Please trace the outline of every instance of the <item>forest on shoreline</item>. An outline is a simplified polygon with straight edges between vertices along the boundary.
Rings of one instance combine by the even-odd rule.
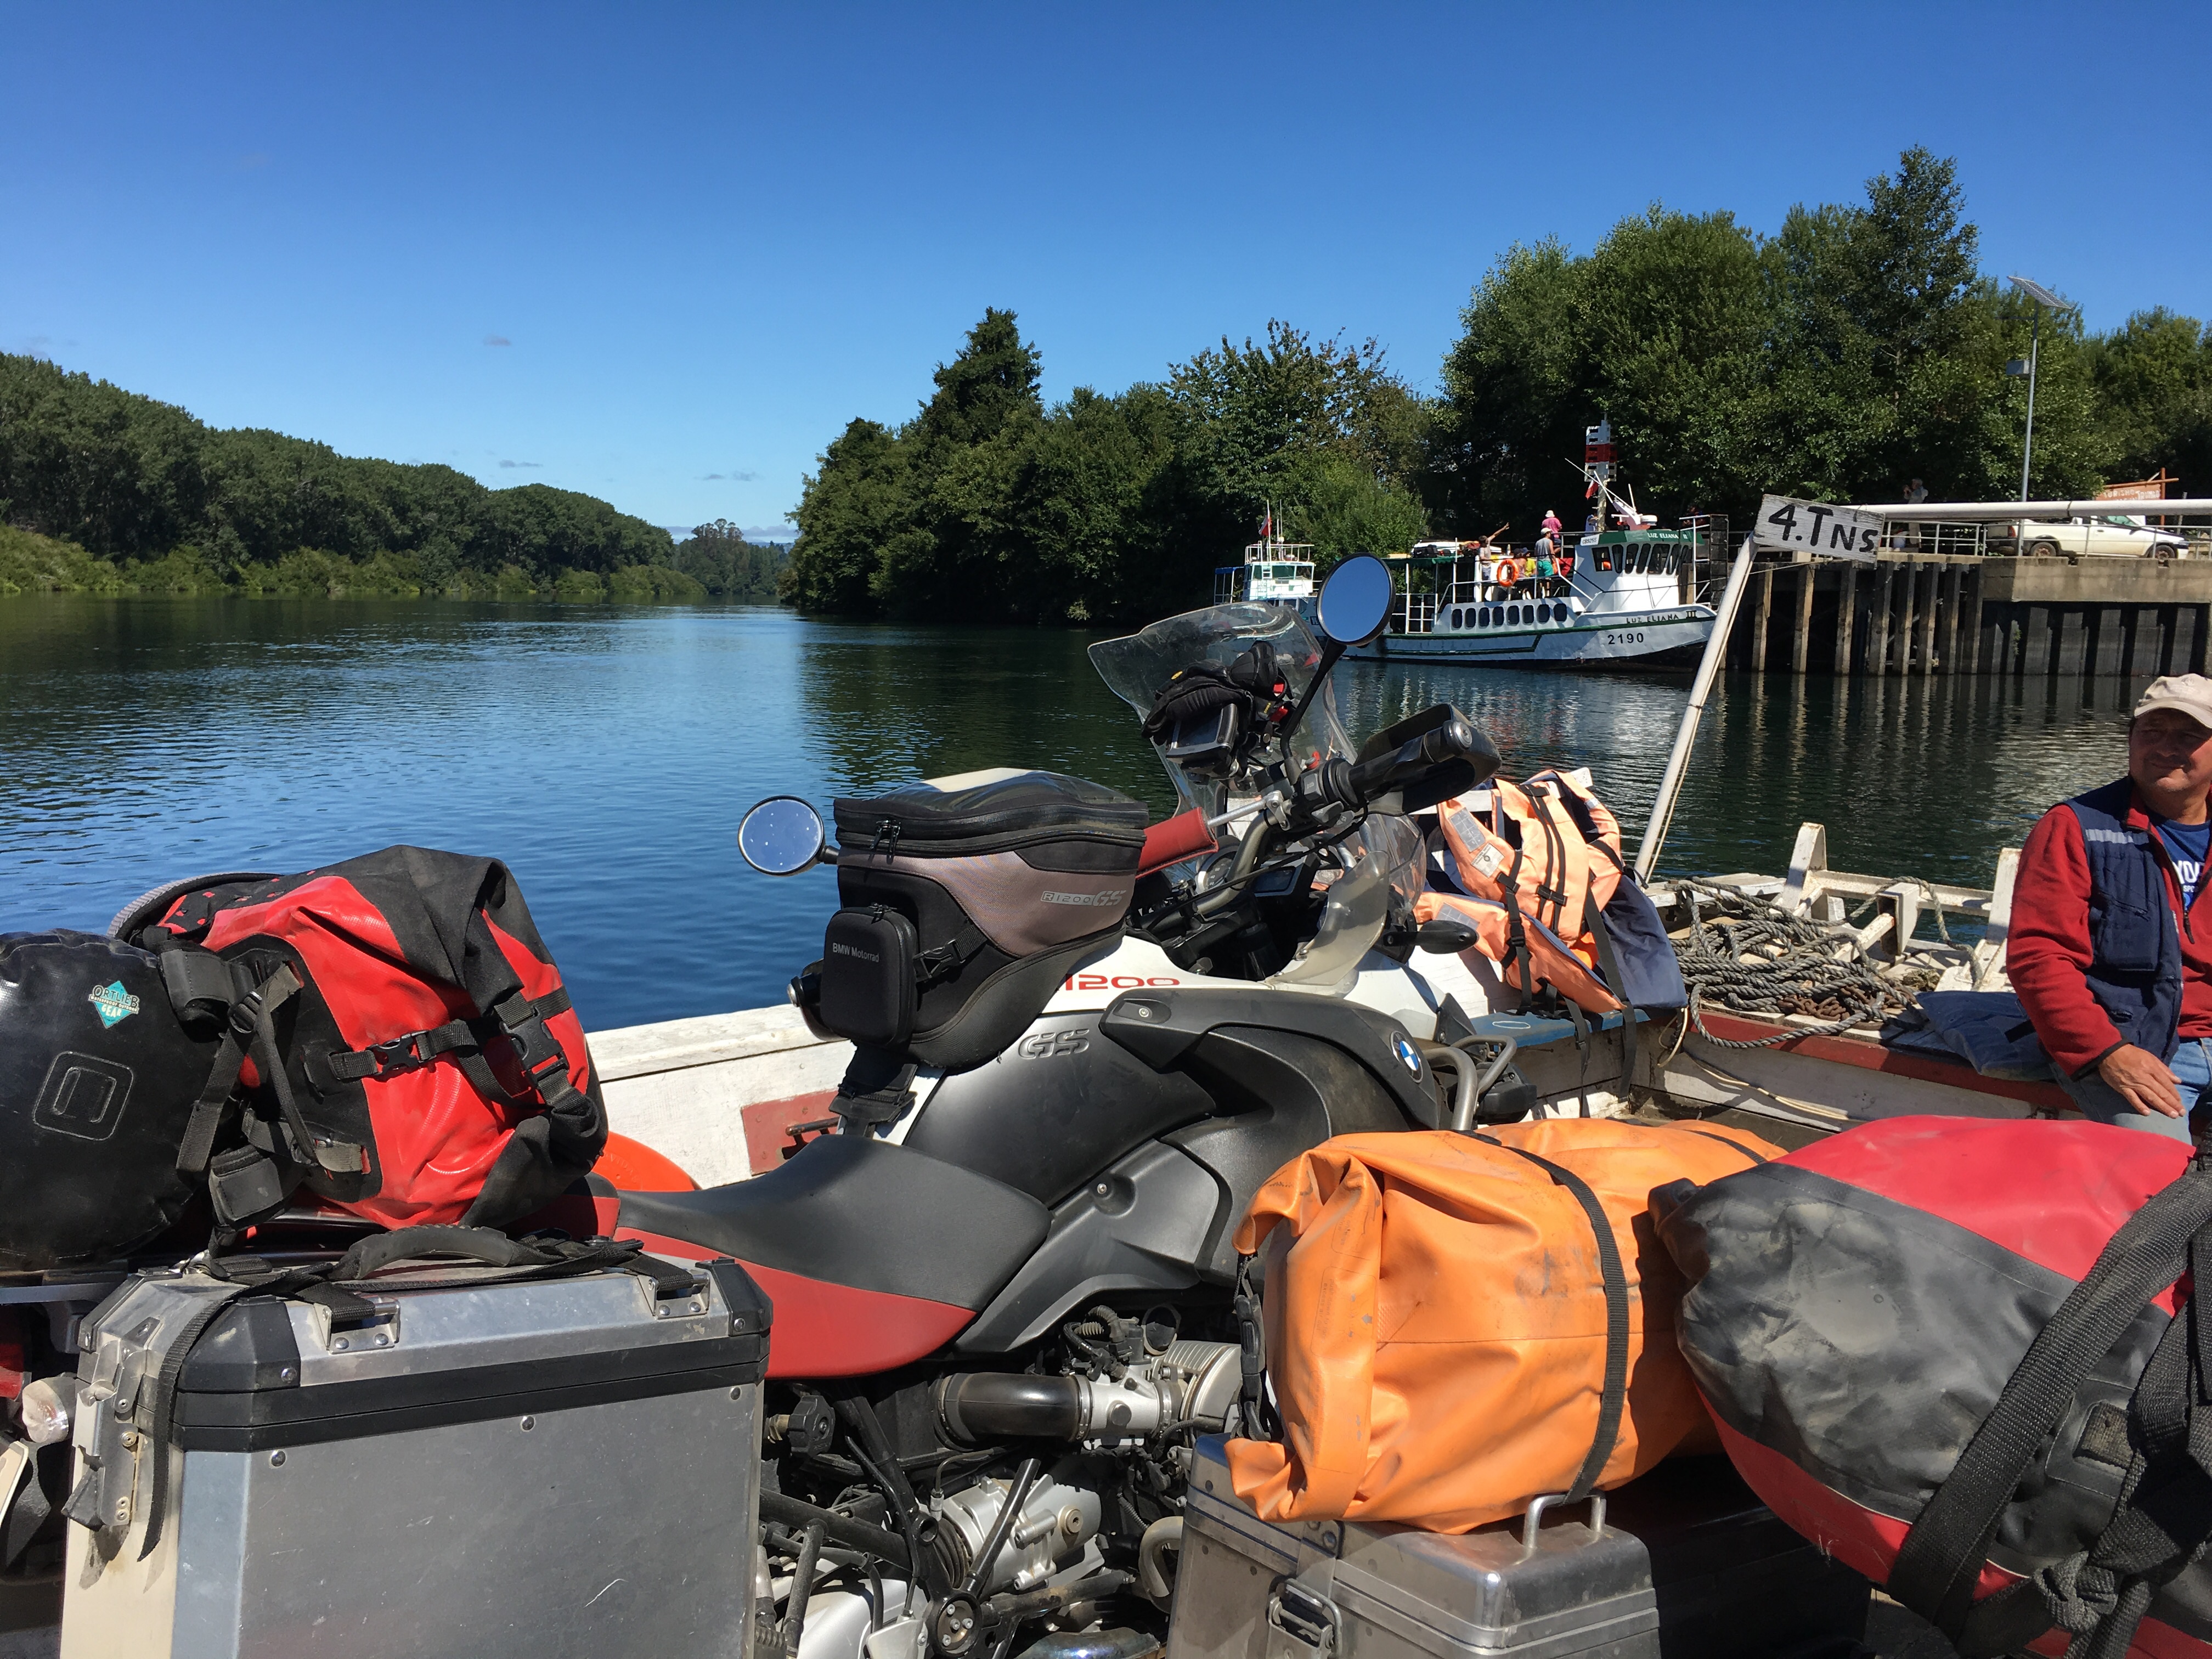
[[[1854,203],[1796,208],[1766,236],[1722,212],[1692,216],[1653,205],[1579,256],[1554,239],[1509,249],[1474,289],[1432,397],[1415,391],[1372,340],[1353,346],[1274,321],[1261,341],[1222,342],[1118,394],[1083,388],[1048,409],[1039,392],[1041,359],[1009,310],[987,310],[913,417],[897,427],[857,418],[826,448],[805,483],[784,592],[804,610],[849,615],[1038,623],[1137,623],[1207,602],[1212,568],[1235,561],[1267,511],[1326,567],[1351,551],[1396,552],[1426,536],[1530,538],[1547,507],[1578,524],[1584,428],[1608,417],[1627,484],[1663,525],[1698,509],[1747,519],[1765,491],[1838,501],[1897,501],[1917,477],[1936,500],[2009,499],[2018,491],[2027,384],[2004,367],[2030,351],[2031,306],[1981,265],[1953,163],[1916,148]],[[2105,482],[2169,471],[2197,495],[2212,491],[2212,334],[2196,319],[2152,308],[2105,335],[2084,333],[2078,312],[2042,318],[2033,478],[2038,496],[2086,498]]]
[[[452,467],[343,457],[325,445],[265,430],[211,428],[184,410],[31,356],[0,354],[0,595],[28,592],[262,594],[774,603],[787,552],[749,541],[726,520],[698,526],[684,540],[589,495],[533,483],[495,491]]]
[[[1695,509],[1746,515],[1765,491],[1840,501],[1897,500],[1917,477],[1936,500],[2008,498],[2017,490],[2027,386],[2005,366],[2028,353],[2032,307],[1982,265],[1953,162],[1912,149],[1853,203],[1793,208],[1775,233],[1654,205],[1578,255],[1555,239],[1508,249],[1473,289],[1432,394],[1415,389],[1372,338],[1352,344],[1273,320],[1260,340],[1224,338],[1150,381],[1044,404],[1041,356],[1011,310],[988,307],[904,423],[852,420],[805,477],[793,549],[753,544],[722,520],[678,538],[594,497],[536,483],[495,490],[452,467],[343,457],[325,445],[261,429],[213,429],[183,410],[30,356],[0,355],[0,592],[370,594],[583,601],[786,602],[809,612],[865,617],[1109,625],[1142,622],[1207,602],[1214,568],[1234,561],[1265,513],[1327,566],[1352,551],[1395,552],[1427,536],[1528,538],[1547,507],[1577,523],[1583,428],[1609,418],[1627,487],[1665,525]],[[2212,329],[2157,307],[2090,335],[2075,312],[2044,316],[2035,417],[2034,491],[2070,498],[2163,468],[2197,495],[2212,491]]]

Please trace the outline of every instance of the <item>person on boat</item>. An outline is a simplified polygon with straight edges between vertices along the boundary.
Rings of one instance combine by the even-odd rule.
[[[1547,538],[1538,543],[1534,568],[1535,578],[1534,591],[1538,598],[1550,598],[1554,586],[1555,566],[1553,553],[1553,543]]]
[[[2012,984],[2069,1094],[2091,1120],[2191,1139],[2190,1115],[2203,1103],[2212,1111],[2212,910],[2200,934],[2193,919],[2212,837],[2212,678],[2192,674],[2156,679],[2135,707],[2128,728],[2128,775],[2049,810],[2031,833],[2019,864],[2006,961]]]
[[[1555,510],[1547,509],[1542,520],[1540,527],[1543,538],[1556,546],[1563,535],[1563,525]]]

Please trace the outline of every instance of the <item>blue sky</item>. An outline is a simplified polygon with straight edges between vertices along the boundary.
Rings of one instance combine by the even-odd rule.
[[[1431,386],[1471,286],[1508,245],[1557,233],[1579,251],[1654,199],[1772,229],[1793,202],[1851,199],[1909,143],[1957,156],[1988,270],[2025,272],[2078,299],[2093,329],[2154,304],[2212,315],[2212,225],[2203,211],[2212,155],[2187,77],[2212,49],[2212,7],[1881,5],[936,7],[52,6],[0,1],[6,92],[0,131],[0,349],[35,351],[228,425],[269,426],[363,454],[450,463],[495,486],[538,480],[598,494],[656,523],[780,524],[817,453],[852,416],[904,419],[985,305],[1011,306],[1043,352],[1048,395],[1148,378],[1221,337],[1258,333],[1270,317],[1382,342],[1409,380]]]

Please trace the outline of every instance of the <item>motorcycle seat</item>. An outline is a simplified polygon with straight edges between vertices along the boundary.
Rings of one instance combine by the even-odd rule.
[[[1004,1183],[917,1152],[869,1137],[836,1134],[817,1137],[780,1167],[747,1180],[694,1192],[621,1192],[617,1225],[819,1281],[980,1310],[1034,1253],[1047,1234],[1050,1213],[1039,1200]]]

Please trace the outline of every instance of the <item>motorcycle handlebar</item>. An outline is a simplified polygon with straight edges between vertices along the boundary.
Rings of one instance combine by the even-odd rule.
[[[1395,784],[1411,781],[1431,768],[1450,761],[1470,757],[1477,752],[1479,740],[1469,721],[1457,715],[1395,750],[1353,765],[1349,778],[1362,800]]]

